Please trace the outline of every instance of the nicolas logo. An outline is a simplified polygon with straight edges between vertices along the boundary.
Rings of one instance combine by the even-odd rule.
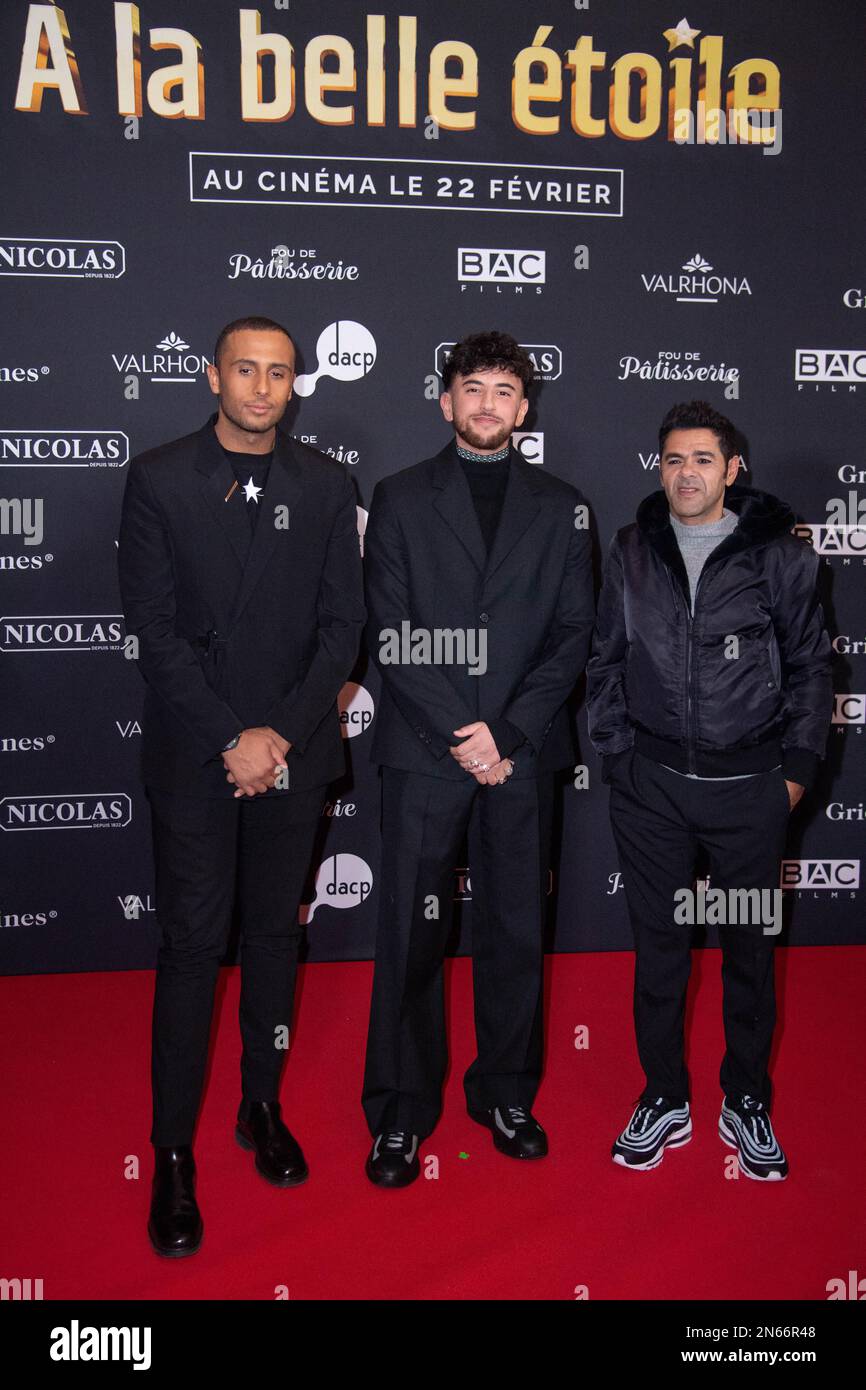
[[[562,374],[562,351],[558,346],[551,344],[520,344],[531,359],[537,380],[550,381],[557,380]],[[453,341],[438,344],[435,350],[434,364],[436,373],[441,377],[446,360],[457,344]]]
[[[132,817],[132,805],[130,797],[123,793],[88,794],[7,796],[0,799],[0,831],[95,828],[119,828],[129,824]]]
[[[0,651],[11,653],[35,652],[112,651],[120,649],[123,641],[123,614],[105,615],[29,615],[0,617]]]
[[[129,460],[129,438],[123,431],[31,430],[0,429],[0,467],[121,467]]]
[[[71,278],[116,279],[124,275],[126,267],[124,246],[115,241],[101,241],[81,239],[11,238],[0,238],[0,275],[15,276],[38,276],[46,278]]]

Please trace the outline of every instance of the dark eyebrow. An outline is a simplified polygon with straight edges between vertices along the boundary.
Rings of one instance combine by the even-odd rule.
[[[512,383],[502,380],[493,384],[500,388],[509,390],[513,392],[515,389]],[[463,385],[476,384],[483,384],[479,378],[466,378]]]
[[[231,365],[251,365],[255,366],[260,364],[257,359],[240,358],[232,361]],[[272,362],[267,364],[269,368],[276,367],[281,367],[291,371],[290,364],[281,362]]]

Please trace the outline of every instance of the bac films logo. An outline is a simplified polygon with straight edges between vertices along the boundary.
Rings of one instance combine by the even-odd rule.
[[[866,349],[850,349],[798,348],[795,355],[795,379],[799,392],[810,386],[815,391],[828,390],[832,393],[840,388],[854,394],[858,386],[866,384]]]
[[[832,725],[863,725],[866,721],[866,694],[860,693],[835,693],[832,720]]]
[[[322,331],[317,342],[317,369],[313,372],[300,375],[295,379],[294,390],[299,396],[306,397],[312,395],[320,378],[331,377],[342,382],[359,380],[368,374],[376,362],[377,348],[373,335],[363,324],[349,320],[342,320],[331,324]]]
[[[842,859],[810,860],[792,859],[782,861],[781,867],[780,886],[783,890],[812,891],[828,891],[836,895],[841,891],[853,894],[859,887],[860,859]]]
[[[461,291],[465,293],[471,284],[477,287],[480,293],[489,292],[502,294],[503,286],[509,287],[517,294],[523,294],[525,288],[534,286],[536,294],[541,294],[546,278],[546,253],[542,250],[465,247],[459,247],[458,252],[458,264],[457,277],[461,284]]]

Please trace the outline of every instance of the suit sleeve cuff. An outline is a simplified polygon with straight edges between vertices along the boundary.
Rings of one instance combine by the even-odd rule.
[[[522,731],[504,717],[486,721],[501,759],[509,756],[526,741],[526,737]]]
[[[808,790],[814,783],[817,777],[821,761],[818,755],[799,747],[783,748],[782,769],[785,779],[799,784]]]

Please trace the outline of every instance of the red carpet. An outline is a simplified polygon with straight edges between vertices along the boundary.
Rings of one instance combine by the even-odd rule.
[[[862,1003],[866,989],[866,949],[833,947],[778,951],[780,1020],[774,1065],[776,1130],[792,1164],[788,1182],[774,1185],[725,1178],[726,1149],[717,1136],[722,1040],[718,951],[696,952],[689,1013],[695,1137],[649,1174],[632,1174],[612,1165],[609,1144],[626,1121],[642,1083],[631,1038],[630,954],[565,955],[548,960],[548,1067],[535,1109],[551,1138],[550,1158],[522,1165],[495,1152],[490,1136],[464,1114],[461,1077],[473,1054],[470,963],[459,959],[449,969],[452,1056],[443,1121],[421,1150],[439,1159],[439,1177],[394,1193],[374,1189],[362,1172],[369,1141],[359,1102],[371,970],[367,963],[312,965],[301,971],[297,1030],[283,1085],[283,1113],[305,1149],[312,1177],[294,1191],[270,1188],[232,1137],[239,1085],[238,971],[222,972],[215,1047],[195,1148],[205,1235],[200,1253],[182,1261],[164,1261],[151,1252],[145,1230],[152,1166],[149,1132],[149,1030],[153,977],[150,971],[2,979],[4,1104],[1,1277],[42,1278],[45,1299],[273,1299],[284,1284],[291,1299],[573,1299],[579,1285],[594,1299],[826,1299],[826,1281],[864,1268]],[[589,1049],[574,1049],[575,1028],[587,1026]],[[141,1161],[138,1181],[123,1176],[132,1155]]]

